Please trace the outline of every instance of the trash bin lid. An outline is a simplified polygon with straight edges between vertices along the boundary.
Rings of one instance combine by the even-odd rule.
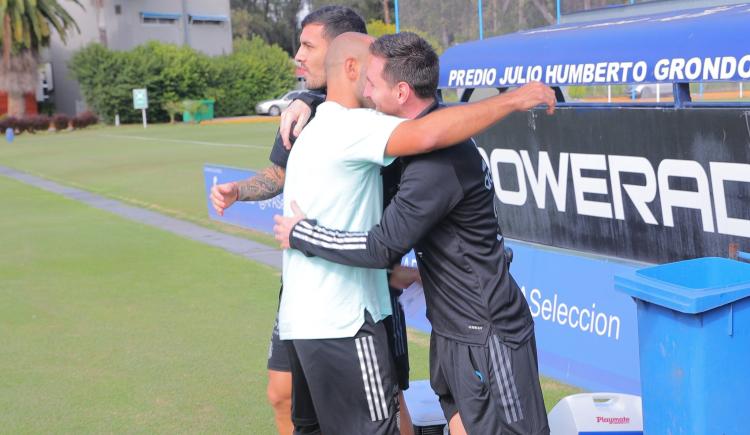
[[[750,264],[719,257],[707,257],[682,261],[640,269],[632,272],[615,276],[615,289],[636,298],[688,314],[701,313],[750,296]]]

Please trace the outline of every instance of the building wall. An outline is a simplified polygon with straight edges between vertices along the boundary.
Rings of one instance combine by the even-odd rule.
[[[57,111],[71,115],[85,111],[86,107],[81,95],[78,83],[71,78],[66,64],[75,51],[93,42],[101,42],[111,49],[118,50],[128,50],[152,40],[181,45],[188,45],[209,55],[218,55],[232,53],[232,38],[229,0],[103,0],[98,15],[95,0],[82,0],[85,10],[69,2],[62,2],[81,28],[80,34],[72,34],[64,46],[57,34],[53,35],[48,56],[53,65],[54,99]],[[180,15],[179,19],[169,24],[144,23],[142,17],[143,12],[150,13],[162,13]],[[204,25],[189,23],[190,14],[197,15],[226,17],[227,21],[217,25]]]
[[[219,16],[226,17],[227,21],[219,25],[193,24],[188,24],[188,38],[190,46],[210,55],[230,54],[232,50],[232,36],[230,16],[231,16],[230,1],[200,0],[186,0],[187,14],[210,16]]]
[[[96,14],[91,0],[84,0],[80,2],[86,10],[70,2],[61,2],[80,28],[80,34],[74,31],[69,34],[65,45],[58,34],[54,32],[50,42],[50,46],[43,58],[52,63],[53,83],[54,87],[53,96],[57,112],[74,115],[84,110],[85,106],[81,96],[78,84],[70,75],[67,65],[74,52],[91,43],[99,41],[99,35]]]
[[[177,44],[187,44],[209,55],[230,54],[232,47],[231,24],[228,20],[230,16],[230,6],[228,1],[202,0],[173,0],[169,1],[147,0],[107,0],[106,11],[108,27],[108,40],[110,48],[121,50],[127,50],[151,40]],[[141,16],[143,12],[172,14],[181,15],[179,19],[170,24],[162,24],[144,23]],[[227,21],[219,25],[207,25],[193,24],[189,22],[190,15],[219,16],[227,17]],[[114,13],[117,4],[122,12],[118,15]]]

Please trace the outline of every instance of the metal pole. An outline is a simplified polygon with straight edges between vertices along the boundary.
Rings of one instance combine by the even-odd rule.
[[[611,85],[607,85],[607,91],[608,99],[608,103],[611,103],[612,101],[611,89]]]
[[[479,39],[482,40],[483,38],[483,13],[482,0],[478,0],[478,7],[479,35]]]
[[[142,113],[143,127],[145,130],[147,127],[147,122],[146,109],[142,109]]]
[[[395,23],[395,27],[396,33],[400,33],[400,27],[399,6],[399,0],[394,0],[394,7]]]
[[[744,97],[743,93],[743,82],[739,82],[739,98],[743,98]]]
[[[181,1],[183,20],[184,29],[183,40],[183,45],[190,46],[189,29],[189,18],[187,13],[186,0]]]
[[[561,12],[561,0],[556,0],[556,18],[557,24],[560,24]]]

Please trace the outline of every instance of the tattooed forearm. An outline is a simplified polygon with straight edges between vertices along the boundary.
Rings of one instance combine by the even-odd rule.
[[[272,165],[262,170],[252,177],[248,179],[238,182],[238,201],[259,201],[273,198],[282,192],[285,178],[285,169],[276,165]]]

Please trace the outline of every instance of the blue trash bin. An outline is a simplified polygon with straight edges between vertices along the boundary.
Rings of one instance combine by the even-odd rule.
[[[644,427],[645,434],[711,434],[749,434],[750,428],[744,415],[750,404],[750,297],[750,264],[722,258],[701,258],[646,268],[615,277],[615,289],[634,297],[637,307]]]

